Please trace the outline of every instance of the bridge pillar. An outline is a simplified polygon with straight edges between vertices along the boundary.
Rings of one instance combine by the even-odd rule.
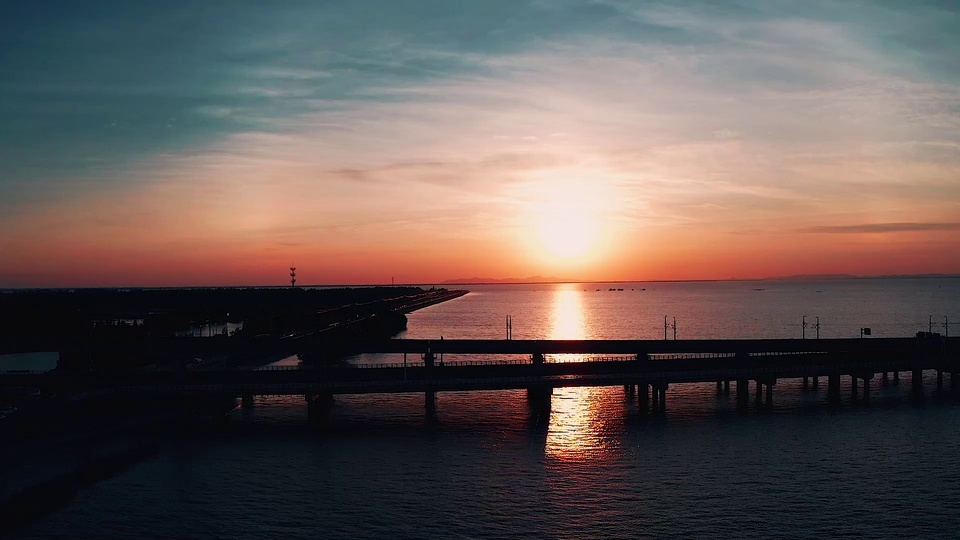
[[[855,375],[851,375],[851,396],[853,400],[856,400],[858,396],[857,394],[858,388],[858,377]]]
[[[243,394],[241,397],[241,404],[242,408],[246,409],[248,408],[252,408],[254,404],[253,395],[249,394]]]
[[[424,367],[426,368],[430,368],[434,367],[436,358],[434,354],[429,350],[423,355]]]
[[[543,352],[537,352],[532,355],[531,359],[533,364],[539,366],[543,365],[545,362],[545,358]]]
[[[541,426],[548,425],[552,407],[552,398],[553,388],[548,386],[527,387],[527,400],[531,424]]]
[[[749,381],[745,379],[738,379],[736,385],[737,403],[737,407],[742,410],[747,410],[749,398],[749,389],[748,387]]]
[[[807,389],[809,385],[809,377],[805,376],[804,376],[802,380],[802,387],[803,389]]]
[[[425,408],[428,415],[433,415],[436,411],[436,392],[432,390],[425,391]]]
[[[922,377],[922,369],[913,369],[912,372],[912,390],[915,398],[922,398],[923,396],[922,391],[923,393],[922,384],[923,386]]]
[[[308,421],[311,423],[323,423],[328,417],[334,402],[332,394],[326,393],[316,395],[310,394],[304,395],[307,406]]]
[[[835,402],[840,400],[840,374],[830,374],[828,377],[828,400]]]
[[[723,381],[724,387],[724,392],[727,394],[729,394],[730,388],[730,380],[725,380]]]
[[[773,403],[773,386],[776,384],[776,379],[766,382],[766,407],[772,407]]]
[[[873,377],[873,374],[868,374],[870,375],[865,376],[863,382],[863,396],[864,402],[869,403],[870,395],[870,383]]]
[[[722,391],[723,385],[722,381],[717,381],[716,384],[716,389],[718,394],[720,394]]]
[[[937,369],[937,393],[942,392],[943,388],[943,372],[941,369]]]
[[[813,376],[812,379],[812,387],[814,388],[818,388],[819,382],[819,377],[817,376]]]
[[[666,399],[665,394],[668,387],[667,383],[652,383],[653,392],[652,409],[653,411],[661,414],[665,413],[666,405]]]
[[[649,411],[650,391],[650,385],[645,382],[638,384],[639,403],[641,412],[645,414]]]
[[[893,382],[896,385],[900,384],[899,383],[899,371],[894,371],[892,372]]]
[[[950,388],[951,390],[955,390],[958,388],[958,384],[960,384],[960,381],[957,380],[957,376],[958,372],[956,371],[952,371],[950,375]]]
[[[755,399],[757,403],[758,404],[762,403],[762,383],[760,380],[756,380],[756,397]]]

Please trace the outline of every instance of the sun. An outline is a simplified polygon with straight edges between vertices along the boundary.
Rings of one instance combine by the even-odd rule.
[[[542,251],[557,262],[571,262],[589,257],[597,245],[599,234],[599,221],[596,210],[595,195],[584,185],[572,182],[566,182],[545,186],[539,195],[538,200],[532,209],[533,227],[536,233],[536,238]]]
[[[593,217],[582,209],[578,210],[575,205],[555,202],[544,206],[537,227],[537,231],[540,244],[550,255],[562,259],[572,259],[586,256],[596,244],[597,236],[597,224]]]

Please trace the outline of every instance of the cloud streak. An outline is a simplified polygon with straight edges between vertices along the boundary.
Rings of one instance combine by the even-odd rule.
[[[410,7],[388,2],[354,6],[236,3],[230,13],[175,2],[106,12],[84,11],[52,21],[29,7],[0,23],[0,70],[10,74],[0,84],[0,227],[14,232],[0,238],[0,249],[22,249],[23,231],[43,231],[40,244],[88,244],[119,252],[134,246],[186,245],[193,236],[212,246],[257,255],[244,239],[319,253],[341,253],[367,246],[437,262],[445,251],[462,250],[464,262],[493,244],[503,260],[527,257],[530,212],[556,191],[583,193],[612,244],[644,245],[645,254],[624,250],[614,266],[631,269],[694,238],[744,261],[743,230],[778,231],[784,234],[882,232],[901,230],[930,235],[952,229],[924,228],[913,216],[950,225],[960,209],[960,82],[945,51],[960,48],[956,12],[935,3],[862,7],[823,1],[788,4],[742,1],[736,7],[709,2],[578,2],[509,1],[459,6],[444,1]],[[923,28],[930,40],[910,40],[909,28]],[[532,267],[523,273],[557,273],[557,268]]]
[[[798,232],[804,233],[833,234],[892,233],[909,232],[948,231],[960,231],[960,222],[927,223],[917,222],[900,222],[898,223],[875,223],[846,225],[818,226],[799,229]]]

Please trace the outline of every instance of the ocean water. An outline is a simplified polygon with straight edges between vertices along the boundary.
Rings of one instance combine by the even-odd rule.
[[[826,385],[802,390],[799,380],[782,380],[775,386],[773,410],[736,411],[735,397],[703,384],[671,385],[664,417],[643,416],[635,399],[618,387],[555,389],[548,419],[529,409],[524,391],[439,393],[435,415],[426,415],[423,395],[339,396],[325,428],[310,427],[302,398],[262,396],[249,409],[236,408],[222,424],[166,442],[155,455],[108,479],[81,490],[69,502],[13,534],[15,538],[513,538],[526,535],[550,538],[778,537],[957,538],[960,517],[960,398],[932,395],[934,373],[924,381],[928,397],[919,404],[910,399],[910,374],[903,374],[898,385],[874,378],[870,405],[850,400],[847,379],[839,408],[826,405]],[[513,338],[664,338],[663,317],[676,318],[678,338],[766,337],[801,338],[806,314],[806,338],[816,338],[815,321],[820,316],[820,337],[857,337],[861,327],[871,327],[873,336],[904,336],[928,330],[931,317],[941,333],[945,316],[960,323],[960,279],[900,279],[803,282],[650,283],[472,286],[470,295],[410,314],[407,338],[502,338],[506,314],[513,317]],[[364,356],[354,362],[395,361],[396,357]]]

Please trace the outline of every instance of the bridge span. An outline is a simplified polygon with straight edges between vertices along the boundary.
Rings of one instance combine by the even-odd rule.
[[[636,393],[643,411],[664,412],[667,390],[671,384],[715,382],[719,391],[729,391],[731,382],[735,383],[738,407],[748,407],[752,381],[757,403],[770,406],[778,379],[803,379],[803,385],[817,387],[824,377],[829,401],[840,400],[840,376],[850,376],[853,395],[869,401],[871,382],[878,373],[896,383],[903,372],[911,372],[915,396],[923,396],[922,371],[937,371],[937,390],[943,390],[943,374],[947,372],[951,389],[960,385],[960,338],[929,338],[832,339],[816,340],[688,340],[666,341],[630,340],[389,340],[354,344],[365,353],[404,353],[404,363],[172,372],[74,373],[0,373],[0,388],[34,388],[72,400],[107,397],[218,395],[243,398],[244,404],[252,403],[252,395],[304,395],[312,414],[323,410],[337,394],[424,392],[428,410],[433,407],[436,392],[454,391],[526,389],[532,404],[549,407],[549,395],[555,387],[623,385],[630,394]],[[512,359],[444,361],[443,354],[478,355],[513,355]],[[572,359],[557,355],[577,355]]]

